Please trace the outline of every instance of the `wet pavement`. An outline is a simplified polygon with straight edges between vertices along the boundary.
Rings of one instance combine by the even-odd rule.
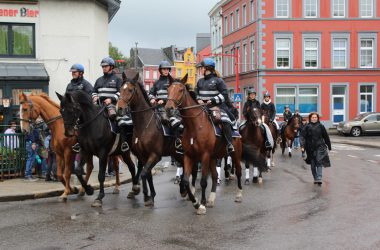
[[[154,209],[144,207],[142,194],[134,200],[125,199],[132,184],[126,184],[119,195],[112,195],[112,188],[107,189],[102,208],[91,208],[91,203],[96,196],[79,198],[74,195],[65,203],[58,202],[58,198],[52,198],[15,202],[0,203],[0,249],[234,249],[380,249],[380,195],[380,150],[340,144],[334,144],[331,152],[332,168],[324,169],[322,186],[314,186],[309,166],[304,164],[299,151],[294,151],[293,158],[283,157],[276,152],[276,166],[271,172],[264,175],[264,183],[243,186],[243,204],[234,203],[236,181],[227,184],[223,181],[217,189],[216,206],[207,210],[207,215],[197,216],[191,203],[181,198],[177,186],[172,183],[176,168],[170,167],[154,176],[157,194]],[[208,190],[212,186],[209,180]],[[197,197],[201,196],[197,188]]]

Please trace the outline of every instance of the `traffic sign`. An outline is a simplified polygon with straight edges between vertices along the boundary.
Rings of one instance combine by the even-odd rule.
[[[242,99],[242,93],[235,93],[234,96],[234,102],[242,102],[243,97]]]

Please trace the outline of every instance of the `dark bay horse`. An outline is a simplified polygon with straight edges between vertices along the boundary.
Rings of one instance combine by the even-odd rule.
[[[276,125],[275,125],[273,121],[272,123],[269,119],[267,112],[263,112],[263,117],[262,119],[265,124],[267,124],[271,132],[273,139],[274,143],[274,147],[271,149],[267,150],[267,166],[269,167],[273,167],[275,166],[274,157],[273,157],[277,147],[278,134]]]
[[[40,115],[51,131],[52,135],[51,146],[56,154],[57,166],[57,174],[58,178],[65,187],[64,193],[59,197],[63,200],[67,200],[68,195],[71,193],[78,193],[78,189],[70,187],[70,179],[72,172],[73,157],[75,153],[72,151],[72,147],[77,141],[75,137],[68,137],[64,135],[64,125],[62,117],[59,111],[59,105],[50,99],[48,95],[44,93],[37,95],[32,94],[28,97],[23,93],[19,93],[20,109],[20,122],[22,131],[29,133],[31,130],[31,123],[34,123]],[[92,158],[87,161],[87,170],[85,179],[83,179],[82,175],[77,175],[82,187],[79,194],[84,194],[84,190],[89,195],[93,194],[94,190],[91,186],[87,184],[93,168]],[[64,178],[62,175],[64,170]]]
[[[249,171],[249,164],[253,162],[253,182],[256,183],[257,182],[262,183],[262,172],[268,172],[268,166],[266,166],[265,158],[268,150],[265,146],[265,138],[263,134],[265,131],[262,130],[261,109],[248,107],[247,111],[248,115],[248,119],[245,124],[245,125],[240,127],[239,131],[242,136],[243,148],[243,158],[246,162],[247,166],[246,171]],[[249,183],[249,181],[246,177],[245,185]]]
[[[210,207],[214,206],[216,193],[217,179],[216,160],[227,156],[226,143],[224,139],[215,136],[213,127],[208,112],[205,108],[205,105],[200,105],[192,98],[190,93],[187,89],[185,84],[187,80],[187,75],[179,82],[172,82],[168,89],[168,101],[165,107],[170,115],[179,110],[181,116],[185,127],[182,141],[185,154],[184,157],[184,173],[183,182],[188,195],[194,206],[197,210],[197,214],[206,214],[206,206]],[[233,142],[235,150],[232,154],[232,159],[235,166],[238,183],[238,191],[235,200],[237,202],[242,202],[241,167],[240,163],[242,150],[241,138],[234,138]],[[192,166],[199,161],[202,165],[202,176],[201,180],[202,194],[202,198],[201,203],[195,198],[189,184],[189,177],[192,171]],[[212,186],[210,195],[206,204],[206,198],[205,193],[207,185],[207,179],[210,172],[212,176]]]
[[[142,85],[138,81],[139,76],[138,72],[129,71],[127,76],[123,71],[123,84],[120,90],[120,98],[117,105],[119,111],[129,107],[131,113],[134,126],[132,140],[131,149],[143,166],[141,174],[143,185],[144,202],[146,206],[154,206],[154,199],[156,195],[151,172],[152,168],[161,160],[162,156],[173,156],[179,163],[183,164],[183,155],[176,152],[175,145],[175,138],[164,136],[162,129],[159,115],[150,104],[148,96]],[[147,182],[150,190],[150,197],[148,194],[148,189]]]
[[[292,150],[293,142],[296,136],[297,132],[300,127],[300,121],[298,117],[297,116],[293,116],[288,122],[284,129],[282,131],[282,135],[281,133],[282,139],[281,145],[282,151],[282,153],[283,155],[286,147],[288,148],[288,153],[289,157],[292,157]]]
[[[127,165],[132,176],[133,187],[132,190],[128,196],[139,193],[140,189],[138,185],[138,177],[135,173],[135,166],[130,156],[130,152],[121,152],[119,136],[112,132],[110,128],[110,123],[105,112],[105,107],[100,107],[93,104],[91,97],[86,93],[82,91],[76,91],[71,93],[67,93],[63,96],[57,93],[56,93],[61,102],[60,109],[64,122],[65,131],[65,135],[70,137],[76,135],[81,146],[81,155],[87,159],[93,157],[93,155],[98,156],[99,160],[99,169],[98,178],[100,185],[100,191],[92,206],[97,207],[102,206],[102,200],[105,196],[104,191],[105,172],[109,156],[110,157],[121,156],[123,160]],[[115,166],[115,171],[117,177],[118,175],[119,167]]]

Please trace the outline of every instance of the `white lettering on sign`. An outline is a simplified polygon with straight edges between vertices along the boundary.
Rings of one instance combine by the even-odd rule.
[[[10,9],[0,8],[0,17],[29,17],[34,18],[38,17],[39,13],[39,10],[34,10],[23,7],[19,9]]]

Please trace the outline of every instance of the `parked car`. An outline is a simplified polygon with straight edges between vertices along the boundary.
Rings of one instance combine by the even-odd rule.
[[[342,122],[340,122],[337,128],[337,131],[342,134],[348,135],[349,134],[356,137],[361,135],[363,134],[376,133],[380,133],[380,113],[370,112],[372,113],[364,113],[357,116],[351,120]]]

